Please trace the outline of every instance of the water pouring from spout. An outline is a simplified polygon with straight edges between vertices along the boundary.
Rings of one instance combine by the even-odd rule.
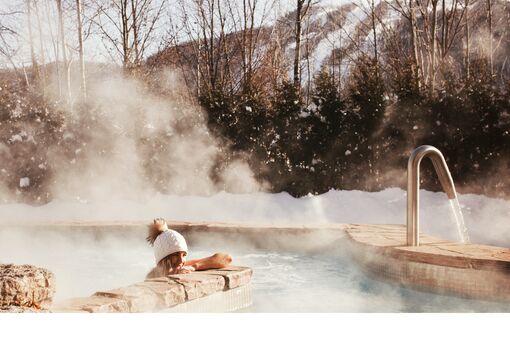
[[[460,205],[458,200],[458,196],[453,199],[449,199],[449,203],[453,213],[456,224],[457,232],[459,236],[460,241],[463,243],[470,243],[470,239],[467,228],[465,224],[464,219]]]
[[[437,148],[428,145],[424,145],[415,149],[409,158],[408,165],[407,208],[407,246],[419,246],[419,203],[420,165],[422,159],[426,157],[430,157],[443,189],[450,200],[450,204],[453,210],[460,239],[464,243],[469,243],[469,239],[455,189],[454,183],[445,160],[442,154]]]

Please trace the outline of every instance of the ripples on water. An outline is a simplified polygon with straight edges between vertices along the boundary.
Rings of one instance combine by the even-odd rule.
[[[239,251],[233,253],[235,265],[253,267],[252,283],[254,304],[244,312],[506,312],[510,311],[510,305],[499,303],[460,298],[402,288],[395,284],[375,279],[367,275],[345,256],[341,249],[330,249],[322,254],[305,255],[293,252],[257,251]],[[200,252],[206,254],[202,247],[197,247]]]
[[[325,249],[308,254],[298,251],[256,249],[249,245],[238,246],[229,241],[227,235],[220,240],[190,245],[190,259],[206,256],[218,251],[227,251],[233,256],[235,265],[252,267],[253,271],[252,283],[253,293],[253,306],[241,311],[250,312],[510,312],[510,305],[499,303],[466,299],[416,291],[370,277],[347,258],[347,252],[342,250],[341,243],[331,244]],[[57,292],[55,300],[92,295],[95,291],[111,289],[142,281],[154,263],[152,251],[141,236],[121,238],[105,237],[97,240],[82,232],[28,234],[10,231],[0,231],[0,263],[32,264],[47,268],[55,273],[57,281]]]

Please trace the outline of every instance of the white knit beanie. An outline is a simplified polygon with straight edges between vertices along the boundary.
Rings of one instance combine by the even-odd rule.
[[[169,229],[159,234],[155,240],[153,245],[154,249],[154,253],[157,265],[160,261],[164,258],[171,254],[178,252],[183,251],[187,253],[188,251],[187,245],[185,239],[181,234],[173,230]]]

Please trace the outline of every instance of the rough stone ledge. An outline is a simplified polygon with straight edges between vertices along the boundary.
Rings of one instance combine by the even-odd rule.
[[[0,312],[36,312],[45,311],[51,304],[55,288],[55,277],[53,273],[46,269],[28,265],[0,264]]]
[[[54,306],[50,311],[55,312],[153,312],[163,310],[193,300],[249,284],[251,280],[252,270],[246,267],[231,266],[223,269],[208,270],[195,272],[188,274],[180,274],[157,278],[148,279],[143,282],[107,291],[100,291],[87,298],[78,298],[70,299]]]

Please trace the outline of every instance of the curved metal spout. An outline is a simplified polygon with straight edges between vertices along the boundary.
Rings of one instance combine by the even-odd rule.
[[[419,204],[420,168],[421,160],[425,157],[429,157],[432,161],[434,167],[440,182],[449,199],[456,199],[456,193],[454,183],[445,160],[441,152],[435,147],[428,145],[424,145],[415,149],[409,157],[407,174],[408,178],[407,195],[407,246],[419,246]]]

